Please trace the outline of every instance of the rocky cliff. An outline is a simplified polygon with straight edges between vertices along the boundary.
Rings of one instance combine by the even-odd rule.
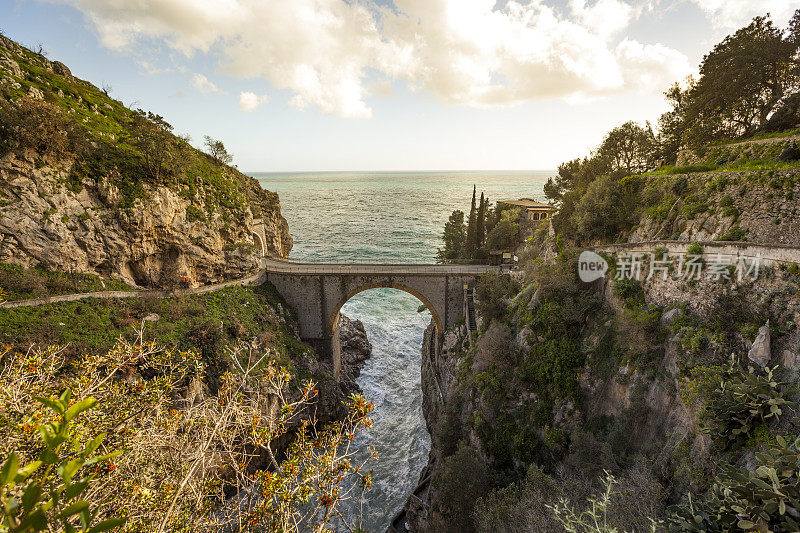
[[[629,242],[657,240],[672,240],[695,241],[728,240],[800,246],[800,213],[797,208],[796,195],[800,194],[800,170],[765,170],[761,171],[722,172],[657,176],[649,178],[641,203],[652,205],[643,211],[641,218],[628,237]]]
[[[65,183],[70,174],[70,161],[39,165],[34,158],[8,153],[0,162],[0,261],[19,264],[27,267],[40,265],[52,270],[92,273],[138,285],[169,287],[186,276],[193,286],[243,276],[257,269],[261,249],[254,242],[252,209],[229,214],[233,219],[220,214],[208,220],[190,220],[188,207],[198,204],[165,186],[145,186],[145,196],[128,207],[120,208],[121,195],[112,175],[97,180],[83,180],[77,192]],[[274,205],[259,211],[269,240],[265,243],[270,254],[286,256],[291,248],[291,238],[276,199]]]
[[[411,531],[562,531],[548,505],[556,505],[562,497],[581,508],[586,498],[601,488],[597,484],[605,469],[617,476],[618,499],[612,500],[608,522],[629,531],[648,531],[649,518],[663,517],[667,506],[685,501],[687,492],[700,499],[723,464],[754,469],[760,464],[753,457],[770,437],[754,437],[738,447],[720,446],[717,435],[707,432],[710,414],[704,409],[732,352],[746,365],[782,366],[789,380],[797,380],[800,332],[800,279],[790,269],[765,268],[758,280],[724,281],[705,279],[694,282],[656,276],[640,284],[602,280],[590,285],[574,285],[566,268],[550,266],[528,274],[523,285],[500,297],[502,312],[484,319],[473,339],[462,325],[446,333],[438,362],[429,351],[434,325],[428,327],[423,344],[423,410],[432,441],[429,463],[419,480],[431,479],[425,498],[409,497],[405,515]],[[795,409],[786,408],[781,422],[762,427],[763,435],[788,432]]]
[[[276,194],[261,189],[256,180],[190,146],[185,138],[173,135],[171,126],[157,115],[132,111],[86,81],[76,79],[65,65],[47,59],[0,35],[0,261],[77,272],[94,273],[138,285],[168,287],[181,283],[195,285],[239,277],[257,269],[262,250],[260,241],[254,234],[254,219],[268,255],[288,256],[293,243]]]

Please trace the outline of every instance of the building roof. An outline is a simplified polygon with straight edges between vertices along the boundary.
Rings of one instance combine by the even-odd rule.
[[[524,198],[517,200],[501,200],[497,202],[499,203],[529,209],[553,209],[555,208],[551,205],[539,202],[529,198]]]

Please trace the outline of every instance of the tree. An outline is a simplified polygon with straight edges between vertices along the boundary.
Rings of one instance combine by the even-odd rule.
[[[581,192],[597,177],[610,173],[613,169],[606,152],[601,154],[599,150],[582,159],[577,158],[559,165],[557,177],[549,179],[544,188],[545,195],[550,200],[560,204],[565,200],[564,195],[571,191]]]
[[[466,244],[464,248],[465,260],[471,260],[477,248],[476,244],[477,230],[476,224],[477,220],[476,199],[476,187],[474,184],[471,206],[468,220],[466,238]]]
[[[638,203],[637,185],[635,181],[620,179],[613,176],[603,176],[591,184],[577,202],[571,218],[577,233],[573,236],[583,241],[600,238],[611,238],[629,227],[633,207]]]
[[[216,161],[219,163],[227,165],[233,161],[233,156],[226,149],[222,141],[214,139],[207,135],[204,138],[204,144],[207,149],[208,154]]]
[[[479,205],[476,216],[477,220],[476,235],[476,249],[482,248],[485,242],[486,232],[486,213],[488,201],[484,196],[482,191],[480,198]]]
[[[487,237],[486,243],[488,250],[508,250],[516,247],[519,241],[519,221],[521,214],[520,209],[505,209],[501,211],[501,218],[489,233]]]
[[[798,90],[800,83],[800,70],[798,66],[798,52],[800,45],[798,37],[798,12],[790,23],[790,28],[786,33],[775,26],[768,16],[754,18],[749,25],[728,36],[702,59],[699,81],[689,91],[686,112],[686,122],[691,125],[686,134],[688,143],[695,148],[714,140],[749,135],[765,122],[785,96]]]
[[[444,249],[439,249],[437,253],[437,258],[440,263],[449,263],[456,262],[462,255],[466,237],[466,228],[464,222],[464,213],[459,210],[454,210],[450,216],[448,221],[445,225],[444,232],[442,237],[444,242]]]
[[[638,174],[654,168],[656,140],[649,122],[643,127],[632,121],[629,121],[613,129],[607,134],[598,150],[598,156],[609,162],[612,171],[629,175]]]
[[[660,157],[665,164],[674,164],[679,150],[683,143],[683,138],[686,127],[686,109],[688,101],[687,96],[689,89],[682,89],[678,83],[674,83],[664,94],[672,106],[671,110],[664,113],[659,117],[659,134],[658,138]],[[687,84],[690,88],[696,83],[690,76],[687,80]]]
[[[162,116],[149,112],[137,109],[133,115],[131,128],[134,133],[132,142],[142,153],[144,161],[145,172],[147,177],[157,182],[161,182],[174,172],[178,157],[179,141],[172,133],[173,128]]]

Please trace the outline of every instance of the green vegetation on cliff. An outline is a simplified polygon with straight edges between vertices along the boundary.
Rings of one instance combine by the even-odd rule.
[[[277,203],[277,195],[262,190],[254,179],[229,166],[230,158],[221,142],[208,138],[206,143],[211,153],[205,153],[190,146],[188,137],[175,135],[170,124],[155,113],[129,109],[109,95],[109,89],[99,89],[90,83],[73,77],[65,67],[0,36],[0,45],[7,59],[0,64],[0,78],[7,82],[0,84],[0,156],[9,151],[32,151],[44,160],[73,160],[70,186],[79,192],[85,179],[94,181],[111,176],[122,195],[122,208],[145,196],[144,184],[164,185],[197,202],[211,215],[220,207],[238,213],[251,206],[255,215]]]
[[[370,487],[371,477],[354,458],[349,445],[357,433],[372,424],[368,417],[373,406],[358,396],[347,397],[347,388],[332,379],[330,364],[325,364],[298,338],[296,316],[268,283],[255,288],[233,287],[200,295],[154,299],[93,299],[0,310],[0,443],[0,526],[16,531],[43,531],[61,521],[85,533],[101,523],[117,531],[186,531],[215,530],[236,525],[238,531],[296,531],[330,524],[340,502]],[[64,390],[95,407],[53,427],[61,413],[50,411],[61,400],[72,405]],[[114,456],[102,462],[82,464],[78,451],[95,439]],[[38,486],[52,487],[55,492],[27,498],[19,506],[19,495]],[[46,441],[46,450],[40,438],[53,428],[63,440]],[[42,281],[50,281],[42,274],[20,270],[18,274]],[[65,512],[72,505],[91,514]],[[354,487],[342,492],[342,481]],[[23,527],[27,522],[35,522],[33,529]],[[17,467],[21,473],[5,475]]]
[[[602,509],[604,528],[578,527],[578,531],[650,531],[651,525],[658,531],[794,531],[798,506],[792,495],[798,474],[798,358],[796,313],[800,312],[800,285],[792,269],[766,269],[759,281],[734,283],[703,280],[690,287],[673,280],[617,280],[598,286],[577,280],[576,250],[559,239],[530,242],[529,257],[557,252],[555,261],[535,259],[525,264],[522,284],[500,274],[485,275],[475,292],[482,324],[470,343],[463,328],[446,344],[442,357],[451,385],[433,423],[433,440],[437,458],[432,485],[433,510],[427,525],[446,531],[559,531],[588,517],[607,485],[606,471],[615,477]],[[759,328],[768,322],[776,354],[766,369],[757,365],[746,356]],[[616,262],[609,256],[612,279]]]
[[[506,251],[516,248],[520,241],[520,227],[524,219],[519,210],[501,206],[490,207],[489,199],[482,192],[477,205],[475,200],[476,192],[474,187],[472,204],[466,224],[464,212],[457,210],[453,211],[446,224],[442,236],[444,247],[438,250],[437,259],[443,263],[472,263],[487,262],[491,252]]]
[[[699,79],[689,80],[686,88],[675,85],[665,94],[673,109],[660,117],[658,134],[654,133],[649,123],[643,126],[629,122],[611,130],[591,155],[560,164],[557,176],[549,180],[544,189],[547,197],[558,204],[559,211],[553,222],[557,233],[580,242],[623,239],[639,224],[645,213],[662,220],[682,214],[688,220],[708,210],[707,195],[702,191],[711,183],[701,183],[693,192],[679,185],[687,179],[680,175],[699,174],[694,183],[703,181],[702,175],[708,173],[730,173],[733,180],[770,173],[800,169],[800,152],[792,148],[793,137],[783,142],[780,137],[794,134],[800,121],[800,14],[798,10],[785,31],[776,27],[768,17],[756,17],[751,24],[726,38],[702,59]],[[665,184],[653,177],[667,175],[677,181]],[[734,232],[725,238],[744,237],[741,232]]]
[[[27,269],[13,264],[0,262],[0,301],[5,300],[12,301],[46,297],[63,294],[84,293],[102,291],[122,291],[131,290],[130,286],[115,280],[104,280],[97,276],[89,274],[73,273],[68,273],[57,271],[50,271],[40,267],[31,269]]]

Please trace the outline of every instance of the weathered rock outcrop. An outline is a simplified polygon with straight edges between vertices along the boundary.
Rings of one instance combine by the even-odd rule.
[[[119,279],[135,285],[168,287],[176,285],[186,277],[191,285],[209,283],[242,276],[257,269],[261,246],[255,247],[253,231],[254,207],[265,227],[267,252],[273,255],[286,256],[291,249],[292,241],[275,195],[266,191],[253,192],[254,201],[243,211],[217,209],[214,215],[202,220],[190,220],[186,208],[203,209],[203,204],[163,186],[145,186],[146,198],[134,200],[130,206],[120,207],[122,197],[112,174],[98,181],[84,180],[78,188],[70,185],[70,162],[46,163],[36,157],[19,157],[10,153],[0,159],[0,261],[67,271],[92,273]]]
[[[771,359],[770,334],[769,320],[767,323],[759,329],[757,336],[752,345],[748,353],[748,358],[763,368],[768,365]]]
[[[800,170],[779,170],[774,171],[738,172],[724,172],[677,176],[672,179],[685,179],[701,188],[712,182],[721,184],[715,189],[709,189],[695,196],[694,205],[687,199],[677,202],[663,219],[655,219],[650,215],[645,215],[627,239],[631,242],[658,240],[706,241],[722,239],[799,246],[800,242],[800,218],[798,214],[796,198],[800,191],[798,181]],[[730,231],[735,228],[740,230],[738,236]],[[687,215],[687,208],[691,214]]]
[[[368,339],[363,324],[360,320],[353,320],[344,315],[340,315],[339,324],[339,334],[341,346],[341,361],[342,365],[340,378],[343,383],[353,390],[359,390],[356,381],[366,360],[371,356],[372,346]]]
[[[349,395],[361,392],[356,381],[366,361],[370,357],[372,349],[362,322],[358,320],[352,320],[344,315],[340,315],[339,323],[340,327],[339,333],[342,350],[341,369],[340,380],[333,380],[333,368],[331,358],[321,359],[310,352],[301,363],[310,374],[317,376],[327,376],[327,379],[320,379],[317,384],[320,389],[319,400],[317,407],[317,415],[321,423],[342,418],[347,414],[343,403]]]
[[[186,139],[171,134],[172,127],[156,115],[130,109],[90,83],[74,77],[67,66],[0,36],[0,104],[5,128],[0,128],[0,261],[117,278],[131,284],[168,288],[179,285],[197,285],[239,277],[257,270],[262,251],[273,256],[287,256],[293,244],[286,222],[281,215],[277,194],[262,189],[256,180],[190,146]]]

